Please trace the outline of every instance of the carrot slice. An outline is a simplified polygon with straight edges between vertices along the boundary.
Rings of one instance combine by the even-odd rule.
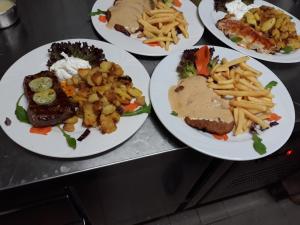
[[[127,105],[126,104],[123,108],[125,113],[126,112],[131,112],[135,111],[135,110],[139,105],[137,103],[133,102],[134,103],[131,103]]]
[[[204,47],[199,48],[195,54],[196,60],[195,58],[195,63],[197,71],[197,74],[207,76],[209,75],[208,65],[210,60],[210,53],[209,49],[207,45],[203,46]]]
[[[267,119],[269,121],[277,121],[281,119],[282,117],[275,113],[271,113]]]
[[[227,141],[228,139],[228,135],[227,134],[221,135],[213,134],[213,137],[217,139],[218,140],[222,140]]]
[[[30,133],[45,135],[47,135],[52,129],[52,127],[45,127],[39,128],[35,127],[31,127],[30,129]]]
[[[158,42],[151,42],[149,43],[146,44],[152,47],[160,46],[160,43]]]
[[[105,23],[107,22],[107,19],[105,15],[100,15],[98,18],[100,22]]]
[[[65,93],[68,97],[73,96],[75,93],[75,87],[71,85],[67,85],[66,81],[61,81],[60,83],[61,87]]]
[[[181,7],[182,4],[180,0],[173,0],[173,2],[174,6],[179,7]]]

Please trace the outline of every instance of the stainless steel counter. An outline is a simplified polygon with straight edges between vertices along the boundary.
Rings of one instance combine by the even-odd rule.
[[[102,154],[86,158],[66,160],[44,157],[33,153],[15,144],[1,129],[0,134],[0,190],[8,189],[28,184],[33,183],[90,170],[128,161],[185,148],[189,151],[193,151],[186,147],[167,131],[152,112],[152,113],[138,132],[126,142],[113,149]],[[42,1],[36,0],[23,0],[18,2],[19,15],[20,19],[16,24],[9,28],[0,31],[0,77],[16,60],[27,52],[41,45],[54,41],[71,38],[87,38],[103,40],[94,30],[89,20],[88,14],[95,0],[46,0]],[[294,64],[286,64],[270,63],[262,62],[266,65],[284,82],[290,92],[295,103],[297,118],[299,122],[300,114],[300,89],[297,87],[300,82],[300,63]],[[291,1],[275,1],[283,8],[291,12],[299,18],[300,16],[300,4],[290,0]],[[162,58],[155,58],[136,56],[146,68],[150,75],[155,67]],[[198,44],[207,44],[224,46],[221,42],[216,39],[207,29]],[[299,129],[298,122],[295,129]]]

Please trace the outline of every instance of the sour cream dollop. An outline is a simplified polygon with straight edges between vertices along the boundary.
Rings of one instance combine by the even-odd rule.
[[[225,4],[227,10],[230,14],[234,14],[236,19],[239,20],[242,18],[247,11],[253,8],[255,8],[259,7],[254,4],[247,5],[240,0],[235,0],[233,1]]]
[[[83,68],[91,68],[91,66],[88,61],[75,57],[71,56],[70,58],[66,53],[62,52],[61,55],[65,58],[60,60],[59,60],[53,64],[50,68],[51,71],[54,71],[59,80],[64,80],[70,78],[74,75],[77,74],[78,69]]]

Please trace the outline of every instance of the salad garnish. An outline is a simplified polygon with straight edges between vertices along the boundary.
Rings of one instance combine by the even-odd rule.
[[[68,134],[58,125],[59,126],[57,126],[62,133],[65,138],[67,142],[68,146],[74,149],[76,149],[77,143],[76,144],[76,139],[72,137]]]
[[[131,112],[125,112],[121,115],[124,116],[131,116],[138,115],[144,113],[148,113],[148,115],[151,111],[151,104],[147,105],[146,102],[144,105],[139,108],[135,111]]]
[[[15,114],[17,118],[20,122],[26,123],[30,124],[29,123],[27,112],[20,104],[19,106],[21,98],[24,96],[24,92],[19,98],[17,101],[16,105]]]

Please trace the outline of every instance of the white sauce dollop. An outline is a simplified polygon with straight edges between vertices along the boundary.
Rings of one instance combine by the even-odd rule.
[[[253,4],[247,5],[240,0],[235,0],[233,1],[225,4],[227,10],[230,14],[234,14],[236,19],[239,20],[242,18],[247,11],[253,8],[255,8],[259,7]]]
[[[64,58],[54,63],[50,68],[50,70],[55,72],[56,76],[61,80],[67,79],[72,77],[72,76],[77,74],[78,69],[83,68],[91,68],[91,66],[88,61],[78,58],[72,56],[70,57],[66,54],[63,51],[61,54]]]

